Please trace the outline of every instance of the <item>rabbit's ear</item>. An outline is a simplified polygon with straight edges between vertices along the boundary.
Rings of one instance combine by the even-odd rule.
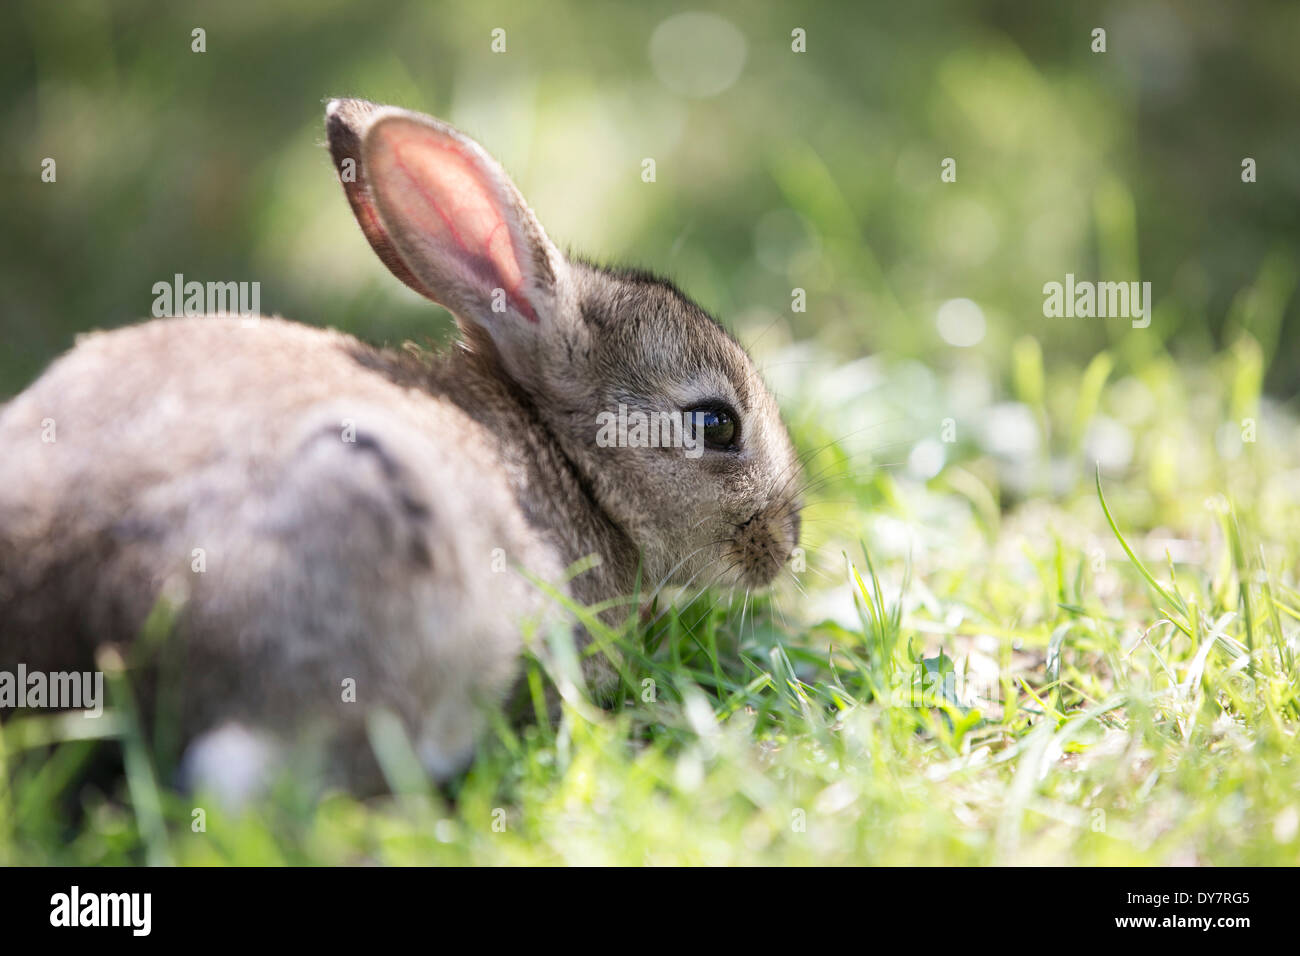
[[[563,296],[567,265],[503,170],[479,145],[444,123],[420,114],[388,108],[377,111],[366,125],[361,141],[361,156],[369,195],[390,245],[429,296],[455,313],[461,320],[485,328],[511,365],[515,365],[565,318]]]
[[[398,254],[380,219],[370,194],[361,155],[361,138],[369,122],[382,107],[362,99],[333,99],[326,107],[326,129],[331,155],[351,208],[364,234],[381,260],[404,283],[427,297],[433,298],[432,294],[407,267]]]

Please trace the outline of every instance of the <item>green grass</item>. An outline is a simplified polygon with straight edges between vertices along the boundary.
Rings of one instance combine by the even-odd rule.
[[[205,827],[195,827],[195,803],[159,785],[158,750],[141,736],[115,661],[105,659],[114,704],[87,741],[83,720],[42,714],[5,723],[0,741],[0,863],[38,863],[915,864],[1295,864],[1300,858],[1300,675],[1297,671],[1300,443],[1293,418],[1261,401],[1248,339],[1206,366],[1186,368],[1160,357],[1114,375],[1108,354],[1081,370],[1043,373],[1030,339],[1017,346],[1014,398],[1037,441],[1008,456],[1006,405],[959,398],[960,368],[919,390],[914,366],[883,364],[874,378],[855,368],[813,376],[822,365],[772,362],[797,439],[809,453],[806,564],[766,595],[685,594],[662,604],[659,620],[598,633],[597,647],[615,657],[624,684],[615,706],[594,707],[576,686],[576,654],[563,638],[539,636],[525,664],[535,694],[551,679],[565,690],[561,718],[514,725],[498,717],[471,772],[444,791],[431,787],[413,767],[401,732],[380,719],[372,733],[396,795],[364,803],[334,792],[319,799],[287,778],[270,798],[236,818],[201,803]],[[106,747],[123,751],[126,777],[107,792],[83,781],[85,763]],[[918,467],[912,448],[954,418],[941,467]],[[1119,458],[1090,441],[1104,420],[1132,440]],[[1233,441],[1245,417],[1256,422],[1255,441]],[[1090,453],[1112,458],[1100,474]]]

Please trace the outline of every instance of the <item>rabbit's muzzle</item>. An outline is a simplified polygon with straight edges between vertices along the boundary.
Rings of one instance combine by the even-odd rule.
[[[760,586],[769,583],[787,562],[798,542],[801,525],[800,502],[787,501],[772,503],[738,526],[731,542],[731,559],[740,582],[748,586]]]

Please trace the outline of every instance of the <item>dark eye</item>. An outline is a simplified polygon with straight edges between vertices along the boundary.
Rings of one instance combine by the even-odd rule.
[[[688,410],[691,419],[702,432],[706,447],[717,450],[726,450],[736,446],[739,435],[739,427],[734,413],[728,408],[717,406],[702,406]]]

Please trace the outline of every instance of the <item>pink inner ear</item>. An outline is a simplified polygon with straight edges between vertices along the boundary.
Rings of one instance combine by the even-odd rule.
[[[514,246],[507,214],[478,161],[451,138],[408,122],[386,126],[376,131],[387,146],[392,169],[383,171],[401,204],[400,213],[406,227],[420,234],[423,244],[434,246],[446,265],[452,265],[474,285],[482,285],[487,296],[493,288],[502,288],[513,307],[534,323],[538,320],[534,309],[520,291],[525,279]]]
[[[373,202],[369,198],[364,187],[346,188],[347,197],[360,226],[364,234],[379,257],[390,270],[407,285],[428,298],[433,298],[432,294],[410,270],[393,247]]]

